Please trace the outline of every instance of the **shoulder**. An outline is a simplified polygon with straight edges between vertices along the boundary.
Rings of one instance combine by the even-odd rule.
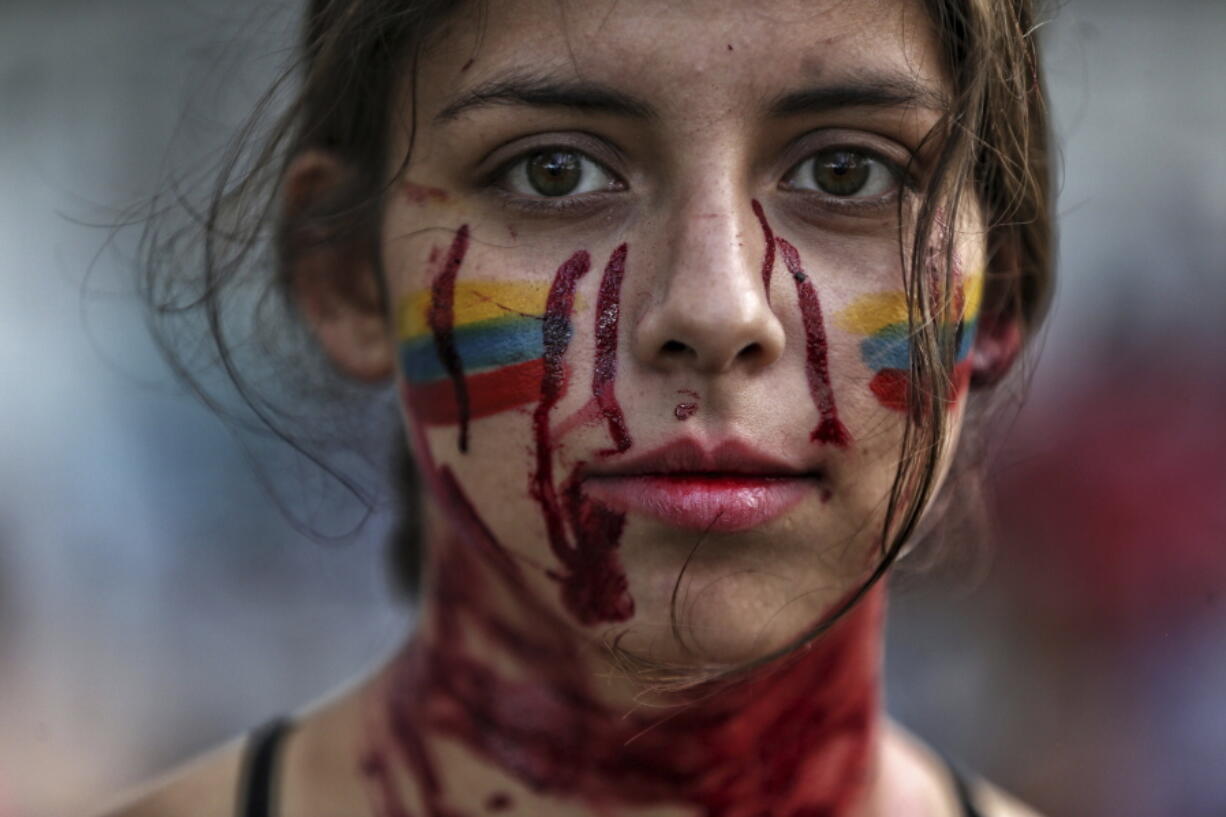
[[[341,814],[354,812],[354,803],[365,803],[365,793],[356,762],[364,684],[360,683],[332,695],[290,718],[291,724],[278,744],[273,784],[281,813],[298,815]],[[94,817],[233,817],[237,814],[240,779],[250,732],[121,797],[118,806],[102,811]]]
[[[245,736],[233,740],[187,763],[148,783],[117,798],[117,804],[101,812],[97,817],[233,817],[235,810],[235,799],[242,758],[246,740]]]
[[[977,803],[984,817],[1043,817],[1040,814],[992,784],[982,781],[975,783],[974,795],[977,799]]]
[[[884,813],[938,815],[942,817],[962,817],[963,813],[953,778],[946,762],[940,755],[903,727],[892,721],[888,721],[884,737],[884,762],[896,784],[885,805]],[[982,817],[1042,817],[1040,815],[997,787],[973,776],[968,782],[974,803]]]

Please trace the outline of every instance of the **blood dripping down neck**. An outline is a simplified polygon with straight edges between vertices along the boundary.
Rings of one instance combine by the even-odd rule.
[[[569,807],[600,814],[621,807],[678,806],[711,817],[847,817],[862,803],[872,777],[879,716],[879,664],[883,590],[878,586],[812,644],[744,679],[688,694],[685,705],[628,712],[601,699],[591,658],[568,628],[534,597],[519,573],[491,556],[501,549],[480,523],[467,526],[465,539],[442,546],[424,630],[393,662],[370,713],[378,735],[360,764],[380,817],[478,817],[490,801],[506,802],[505,789],[452,780],[447,772],[457,744],[473,760],[494,770],[491,779],[514,781],[515,798],[565,799]],[[531,814],[532,802],[516,802],[516,809]],[[493,599],[516,604],[509,615]]]

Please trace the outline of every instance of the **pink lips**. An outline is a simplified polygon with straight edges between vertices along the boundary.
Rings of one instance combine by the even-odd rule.
[[[584,480],[585,494],[614,509],[643,513],[679,528],[718,532],[744,531],[766,523],[818,491],[818,475],[757,452],[746,444],[731,440],[709,450],[688,437],[646,453],[587,473]]]

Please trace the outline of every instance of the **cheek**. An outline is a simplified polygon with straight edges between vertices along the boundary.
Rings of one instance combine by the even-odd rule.
[[[878,406],[903,416],[912,410],[917,390],[911,382],[912,344],[907,293],[899,288],[862,294],[836,313],[834,323],[855,350],[854,354],[861,371],[867,370],[867,389]],[[940,331],[951,336],[954,347],[953,388],[950,398],[951,406],[959,402],[965,394],[971,375],[971,352],[977,328],[984,276],[981,269],[965,275],[956,269],[947,308],[938,310],[941,316]]]
[[[575,315],[588,313],[577,289],[593,268],[587,251],[575,251],[545,277],[535,270],[516,275],[504,257],[498,277],[483,275],[484,265],[469,257],[469,229],[460,227],[447,249],[427,259],[428,283],[411,288],[398,299],[397,320],[403,398],[419,456],[428,471],[452,475],[466,498],[462,505],[491,540],[497,530],[499,544],[537,566],[549,565],[546,575],[553,580],[570,615],[583,624],[626,620],[634,612],[617,552],[625,517],[590,502],[578,490],[574,476],[577,464],[568,462],[556,423],[560,417],[585,411],[579,383],[590,381],[593,419],[607,423],[613,454],[631,447],[630,433],[615,396],[618,302],[627,247],[615,249],[599,277],[595,332],[576,332]],[[572,367],[581,367],[590,377],[572,378]]]

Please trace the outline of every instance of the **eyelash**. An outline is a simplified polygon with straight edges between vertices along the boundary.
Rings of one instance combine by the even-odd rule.
[[[553,213],[591,209],[607,194],[627,190],[627,184],[603,162],[592,157],[586,151],[567,145],[544,145],[519,154],[503,164],[489,176],[487,186],[503,197],[509,205],[528,212]],[[818,200],[818,205],[843,211],[880,211],[901,193],[916,189],[915,181],[905,167],[873,150],[853,145],[827,145],[807,155],[788,169],[780,183],[781,189]],[[878,167],[890,176],[891,188],[885,192],[874,197],[841,196],[814,190],[794,187],[790,181],[806,167],[823,156],[841,152],[853,155]],[[508,183],[513,172],[527,176],[529,160],[551,153],[572,155],[608,177],[610,186],[605,189],[555,196],[527,194],[508,189]]]

